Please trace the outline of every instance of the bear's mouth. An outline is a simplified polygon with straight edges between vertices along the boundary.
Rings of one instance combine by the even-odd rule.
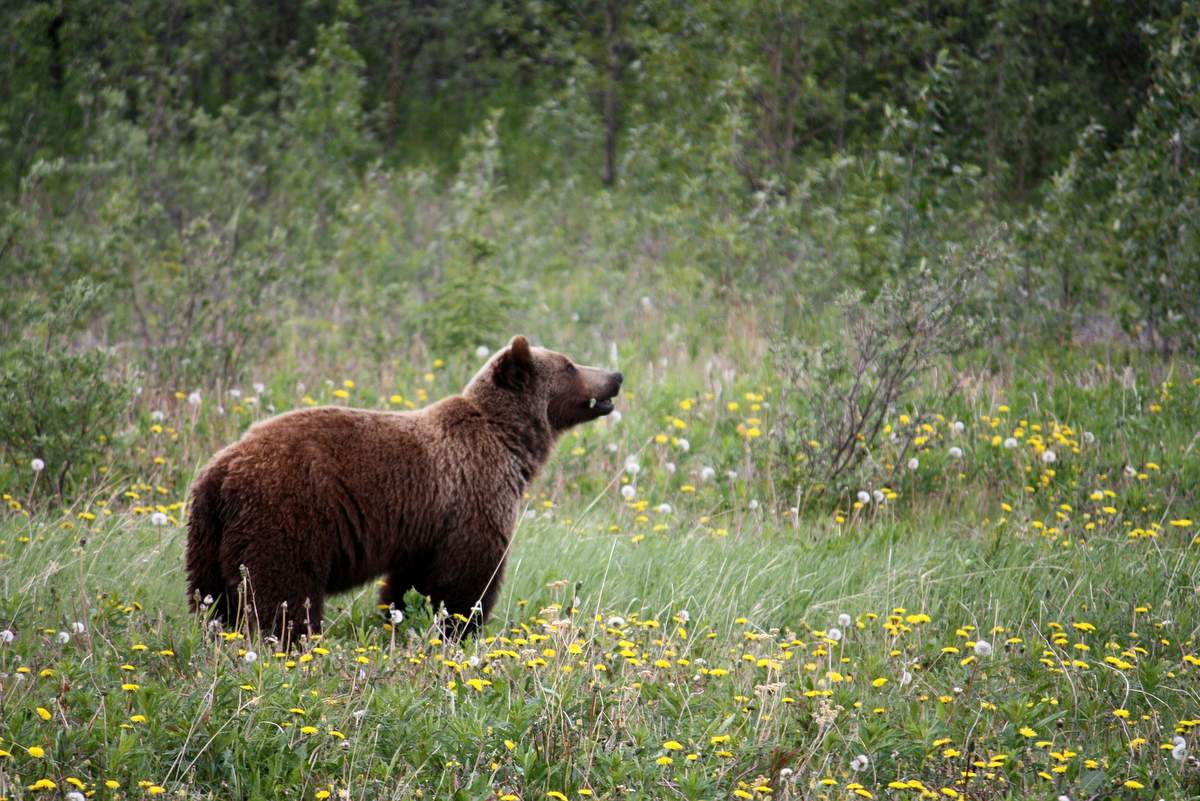
[[[604,416],[610,414],[614,409],[614,405],[611,397],[607,398],[592,398],[589,402],[589,407],[591,411],[599,416]]]

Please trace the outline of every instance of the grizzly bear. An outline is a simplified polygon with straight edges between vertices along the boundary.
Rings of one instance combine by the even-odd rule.
[[[244,616],[250,625],[287,641],[320,631],[324,597],[386,575],[381,603],[399,605],[406,590],[414,588],[448,612],[449,634],[462,637],[486,621],[495,601],[524,491],[549,457],[557,437],[571,427],[609,414],[623,381],[622,373],[576,365],[562,354],[532,346],[519,335],[482,367],[461,393],[416,411],[394,412],[322,406],[285,413],[252,426],[240,440],[217,453],[200,474],[193,488],[186,559],[191,610],[212,609],[213,616],[233,626]]]

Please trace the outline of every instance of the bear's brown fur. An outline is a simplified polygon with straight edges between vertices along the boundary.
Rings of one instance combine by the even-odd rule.
[[[623,378],[620,373],[575,365],[562,354],[530,346],[524,337],[516,337],[481,369],[461,393],[414,412],[387,412],[325,407],[288,412],[255,425],[237,442],[220,451],[202,471],[193,488],[186,560],[190,601],[193,611],[212,605],[215,616],[232,625],[244,610],[251,624],[286,639],[320,631],[324,597],[386,574],[382,603],[398,605],[407,589],[415,588],[460,620],[459,635],[485,621],[495,600],[523,492],[549,456],[558,434],[571,427],[609,413]]]

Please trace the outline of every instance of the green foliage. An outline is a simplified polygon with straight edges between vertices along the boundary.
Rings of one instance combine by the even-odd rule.
[[[1200,341],[1200,241],[1200,80],[1196,68],[1200,61],[1200,8],[1192,7],[1157,34],[1154,77],[1133,129],[1113,158],[1115,185],[1110,203],[1111,224],[1115,233],[1111,257],[1122,282],[1125,318],[1130,325],[1146,325],[1151,341],[1165,349],[1182,345],[1194,350]]]
[[[782,468],[797,485],[802,496],[840,495],[849,489],[889,484],[912,444],[904,441],[890,464],[879,458],[883,439],[899,409],[910,409],[933,399],[914,396],[926,373],[947,358],[978,342],[983,321],[977,298],[986,276],[1001,267],[1005,255],[995,235],[966,252],[951,248],[933,269],[924,263],[911,275],[884,286],[875,299],[867,303],[860,293],[841,298],[838,306],[846,334],[816,349],[795,338],[779,338],[774,344],[773,360],[782,377],[779,406],[772,438]]]
[[[0,349],[0,444],[18,466],[7,482],[20,492],[28,485],[41,494],[56,492],[60,498],[70,489],[77,489],[103,459],[103,443],[112,436],[130,401],[129,389],[120,378],[111,352],[97,344],[78,348],[72,346],[80,322],[86,319],[104,299],[97,286],[85,280],[72,285],[48,310],[27,317],[27,332]],[[35,458],[43,467],[45,475],[26,473]]]

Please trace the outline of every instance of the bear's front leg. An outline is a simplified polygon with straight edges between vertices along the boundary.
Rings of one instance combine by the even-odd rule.
[[[487,619],[495,603],[504,571],[506,552],[502,550],[485,553],[460,553],[449,549],[435,560],[426,587],[435,611],[443,604],[448,614],[442,627],[448,639],[459,640],[474,633]]]

